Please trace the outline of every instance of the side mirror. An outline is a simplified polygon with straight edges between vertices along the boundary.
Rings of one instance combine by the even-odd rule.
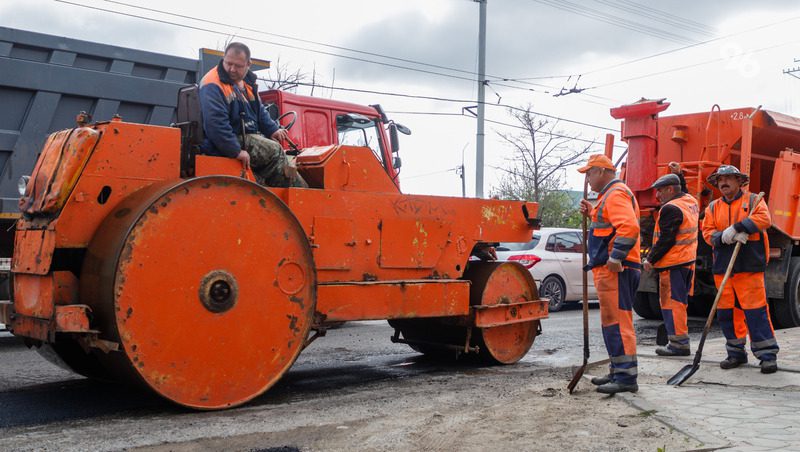
[[[400,169],[402,166],[402,161],[400,157],[396,155],[395,154],[393,161],[393,165],[394,169]]]
[[[399,132],[405,135],[411,135],[411,130],[405,126],[395,123],[394,124]]]
[[[391,149],[393,153],[399,153],[399,147],[398,128],[396,123],[390,123],[389,128],[389,136],[391,145]]]

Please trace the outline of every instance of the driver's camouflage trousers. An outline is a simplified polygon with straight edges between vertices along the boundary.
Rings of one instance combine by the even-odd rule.
[[[595,286],[600,304],[600,311],[603,337],[610,360],[610,374],[614,382],[625,384],[636,384],[637,378],[636,336],[633,324],[633,318],[632,307],[640,276],[640,270],[627,267],[620,273],[614,273],[605,266],[592,268]]]
[[[274,187],[309,187],[303,179],[297,172],[293,158],[286,155],[279,143],[260,134],[246,134],[246,149],[251,159],[250,164],[256,180],[260,185]]]

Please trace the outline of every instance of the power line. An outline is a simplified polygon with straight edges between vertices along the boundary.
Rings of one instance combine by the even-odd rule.
[[[239,35],[244,39],[282,47],[305,51],[362,62],[418,72],[463,80],[471,82],[477,82],[477,79],[422,69],[409,67],[390,63],[377,61],[351,56],[338,54],[289,44],[266,40],[249,36]],[[200,31],[212,33],[224,36],[228,36],[231,34],[206,28],[175,22],[107,9],[73,2],[65,0],[53,0],[57,2],[118,15],[129,17]]]
[[[702,24],[696,25],[697,23],[681,17],[672,15],[663,11],[658,10],[651,8],[646,8],[642,5],[631,2],[622,1],[622,2],[611,0],[594,0],[599,3],[642,17],[653,20],[653,21],[694,33],[710,36],[714,36],[715,32],[709,31],[710,27]]]
[[[683,24],[693,26],[700,30],[704,30],[712,34],[716,34],[718,30],[714,27],[682,16],[675,15],[663,10],[659,9],[630,0],[614,0],[618,3],[623,3],[640,10],[647,10],[654,13],[663,18],[670,18]]]
[[[590,70],[577,73],[570,76],[581,75],[583,76],[613,69],[666,55],[701,46],[711,43],[760,30],[800,19],[800,16],[794,16],[789,18],[769,23],[748,29],[702,41],[667,50],[621,62],[605,66]],[[539,76],[536,78],[561,78],[564,76]],[[531,78],[521,78],[519,79],[513,79],[508,81],[533,79]]]
[[[102,0],[108,3],[116,4],[135,9],[143,10],[180,18],[247,31],[320,46],[340,50],[392,60],[456,72],[462,73],[475,76],[478,73],[462,69],[440,65],[404,58],[396,57],[380,53],[361,50],[314,41],[296,37],[249,28],[201,18],[137,5],[114,0]],[[510,79],[497,75],[493,75],[487,74],[486,77],[505,81]],[[525,83],[532,86],[539,86],[552,89],[554,87],[535,83]],[[523,88],[504,85],[499,85],[519,89]],[[301,50],[314,51],[316,50],[303,48]],[[532,91],[537,90],[528,89]]]
[[[593,89],[602,88],[628,82],[679,71],[727,60],[731,57],[728,56],[721,57],[692,64],[669,69],[642,75],[615,81],[606,83],[599,84],[589,89]],[[754,54],[793,44],[800,43],[800,40],[794,40],[760,48],[746,53],[749,54]]]
[[[680,35],[658,29],[651,28],[623,18],[597,10],[589,8],[564,0],[530,0],[532,1],[586,17],[631,30],[636,32],[678,43],[694,42],[692,40]]]
[[[294,83],[301,86],[314,86],[318,88],[353,92],[382,95],[405,98],[428,100],[446,102],[475,104],[475,99],[460,99],[402,93],[372,90],[331,86],[301,82]],[[528,111],[533,114],[561,121],[613,132],[619,132],[614,129],[598,125],[556,116],[505,104],[486,103],[487,106],[501,107],[523,112]],[[273,83],[277,80],[260,77],[258,79],[269,83]]]
[[[403,181],[410,179],[425,177],[441,174],[457,171],[460,167],[461,166],[457,167],[441,170],[433,172],[421,174],[417,175],[403,176]]]
[[[467,118],[473,118],[473,116],[455,113],[432,112],[418,111],[412,111],[408,112],[402,111],[387,111],[386,114],[399,114],[420,115],[443,116],[457,116]],[[540,131],[539,133],[560,138],[562,138],[594,144],[600,143],[600,141],[595,140],[591,140],[569,136],[552,132]],[[486,122],[523,130],[529,130],[522,126],[489,119],[485,119]],[[621,148],[626,148],[625,146],[619,145],[614,145],[614,147]]]

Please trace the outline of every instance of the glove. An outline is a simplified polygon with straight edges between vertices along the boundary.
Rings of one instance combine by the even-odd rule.
[[[738,242],[742,244],[743,245],[747,243],[749,235],[747,232],[738,232],[734,237],[734,242]]]
[[[736,236],[737,232],[733,226],[729,226],[723,231],[721,239],[722,243],[730,245],[734,242],[735,234]]]

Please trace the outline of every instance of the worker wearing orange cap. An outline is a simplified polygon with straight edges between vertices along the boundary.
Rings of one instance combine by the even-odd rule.
[[[622,182],[616,178],[616,169],[609,158],[601,154],[590,155],[586,166],[577,170],[585,174],[592,190],[600,194],[595,208],[586,200],[581,201],[580,209],[582,214],[591,218],[591,224],[588,233],[588,264],[584,271],[592,270],[595,286],[598,293],[604,342],[610,358],[610,373],[606,376],[593,378],[591,383],[598,385],[597,392],[609,394],[638,391],[637,378],[636,337],[633,326],[632,307],[639,281],[641,265],[639,247],[639,208],[632,191]]]
[[[740,189],[749,182],[749,177],[730,165],[722,165],[708,178],[708,182],[719,189],[723,196],[713,201],[706,209],[702,227],[703,237],[713,248],[713,271],[717,287],[721,283],[737,242],[743,243],[731,273],[718,304],[717,318],[726,339],[727,358],[719,364],[722,369],[736,368],[747,361],[745,349],[746,337],[749,330],[752,352],[760,361],[761,373],[774,373],[777,369],[776,355],[779,349],[771,322],[766,298],[764,272],[769,258],[769,245],[766,230],[771,224],[771,218],[766,204],[763,200],[754,206],[756,195]]]
[[[681,177],[672,173],[661,177],[652,184],[651,188],[656,189],[656,196],[662,204],[654,232],[654,242],[646,259],[643,263],[645,271],[657,270],[659,277],[659,292],[661,309],[669,340],[668,346],[656,348],[656,354],[663,356],[689,356],[690,348],[687,320],[687,310],[688,298],[692,285],[694,268],[697,252],[699,207],[694,197],[681,191]]]

